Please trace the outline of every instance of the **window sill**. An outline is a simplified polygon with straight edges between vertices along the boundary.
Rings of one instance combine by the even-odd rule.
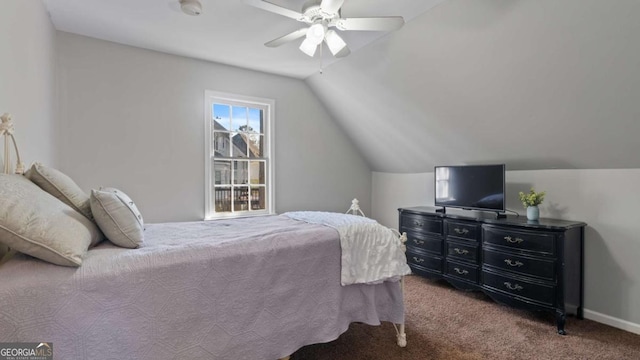
[[[246,218],[264,216],[278,215],[274,212],[263,211],[265,212],[260,211],[260,212],[255,211],[250,213],[248,212],[242,212],[230,214],[219,214],[215,215],[205,216],[204,221],[219,220],[227,219]]]

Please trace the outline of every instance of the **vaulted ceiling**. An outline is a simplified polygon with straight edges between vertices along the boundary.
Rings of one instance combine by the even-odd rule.
[[[448,0],[395,32],[306,80],[365,156],[373,170],[385,172],[432,172],[434,164],[507,163],[507,169],[573,169],[640,168],[640,43],[640,1],[632,0],[603,1],[599,0]]]
[[[286,44],[276,48],[266,48],[264,43],[307,26],[292,19],[250,6],[241,0],[201,0],[202,14],[198,16],[190,16],[181,12],[178,0],[43,0],[50,14],[55,27],[59,30],[138,47],[293,77],[304,78],[318,71],[321,65],[320,57],[312,59],[297,49],[302,40]],[[407,22],[444,0],[346,0],[342,8],[342,17],[403,16]],[[339,32],[351,49],[355,51],[387,34],[386,32],[370,31]],[[300,12],[306,0],[268,0],[274,4]],[[322,60],[323,66],[328,66],[337,60],[327,50]]]
[[[263,43],[298,28],[299,24],[290,19],[244,5],[240,0],[202,0],[205,12],[200,18],[189,17],[176,10],[176,0],[44,0],[57,29],[141,47],[304,79],[356,145],[374,171],[393,172],[430,172],[435,164],[506,163],[508,169],[573,169],[640,168],[640,20],[640,0],[345,0],[343,16],[403,15],[408,21],[404,28],[391,33],[354,33],[344,37],[355,52],[336,63],[330,56],[324,58],[324,74],[318,74],[319,59],[312,59],[298,51],[297,44],[288,44],[276,49],[264,48]],[[277,4],[294,9],[301,8],[303,0],[272,0]]]

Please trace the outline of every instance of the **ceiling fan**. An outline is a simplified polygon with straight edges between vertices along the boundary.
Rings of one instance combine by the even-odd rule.
[[[312,58],[324,40],[333,55],[338,58],[350,55],[350,50],[345,42],[333,28],[343,31],[391,31],[401,28],[404,24],[404,19],[399,16],[358,18],[341,18],[341,8],[345,0],[309,0],[303,5],[301,13],[263,0],[245,0],[246,3],[255,7],[288,17],[309,25],[293,32],[265,43],[266,47],[276,47],[305,36],[305,40],[300,45],[300,50]]]

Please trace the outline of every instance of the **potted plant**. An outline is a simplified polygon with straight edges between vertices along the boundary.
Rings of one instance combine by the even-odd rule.
[[[544,191],[540,192],[535,192],[533,186],[528,193],[519,192],[519,197],[524,206],[527,210],[527,220],[539,220],[539,210],[538,205],[542,203],[544,199],[546,193]]]

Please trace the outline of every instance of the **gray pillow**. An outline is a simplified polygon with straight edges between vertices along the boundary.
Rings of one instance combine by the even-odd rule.
[[[96,225],[81,214],[43,190],[21,175],[14,175],[0,174],[0,231],[0,242],[18,251],[54,264],[66,266],[81,266],[82,259],[91,243],[97,242],[101,235]]]
[[[45,191],[57,198],[74,209],[87,217],[88,219],[93,220],[90,205],[90,198],[70,177],[55,169],[43,165],[39,163],[34,163],[31,167],[25,174],[26,177]]]
[[[144,235],[144,224],[142,216],[134,203],[126,194],[119,190],[112,188],[102,188],[99,190],[92,190],[90,200],[92,212],[95,220],[102,231],[110,241],[116,245],[127,248],[137,248],[143,243]]]

